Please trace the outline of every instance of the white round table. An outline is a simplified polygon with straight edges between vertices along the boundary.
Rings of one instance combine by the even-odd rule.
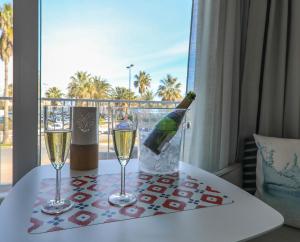
[[[180,169],[193,176],[200,177],[205,182],[220,189],[234,200],[234,203],[228,205],[211,207],[168,214],[96,225],[54,232],[38,234],[29,234],[27,231],[33,203],[36,197],[40,180],[44,178],[55,177],[55,170],[50,166],[41,166],[34,169],[22,178],[13,188],[0,207],[0,242],[100,242],[203,242],[227,242],[243,241],[257,236],[277,228],[283,224],[283,217],[275,210],[253,196],[252,196],[241,189],[214,175],[197,168],[181,162]],[[118,173],[120,169],[118,162],[114,160],[101,161],[97,174]],[[62,171],[62,176],[67,176],[89,174],[90,172],[71,172],[67,164]],[[131,160],[127,167],[127,171],[138,171],[138,165],[136,160]]]

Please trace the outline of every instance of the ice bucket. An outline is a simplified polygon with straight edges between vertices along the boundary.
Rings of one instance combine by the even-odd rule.
[[[141,171],[153,174],[170,174],[178,171],[179,167],[180,156],[182,148],[182,138],[186,121],[185,120],[186,109],[173,109],[169,108],[165,109],[160,109],[150,108],[148,109],[141,109],[137,110],[138,116],[138,127],[139,137],[138,148],[139,166]],[[153,133],[157,131],[159,127],[160,132],[166,132],[170,135],[165,139],[159,152],[150,148],[153,148],[148,145],[149,141],[149,137],[153,137]],[[170,119],[169,116],[175,114],[176,118],[174,125],[163,125]],[[180,115],[178,120],[178,114]]]

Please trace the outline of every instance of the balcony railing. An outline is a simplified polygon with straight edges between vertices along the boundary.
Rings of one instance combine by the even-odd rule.
[[[99,130],[99,159],[110,159],[115,157],[112,140],[111,132],[111,108],[123,106],[121,107],[148,108],[174,108],[179,102],[167,101],[154,101],[132,100],[106,100],[84,99],[58,98],[41,98],[41,106],[50,105],[84,106],[89,107],[97,107],[100,115]],[[3,144],[4,120],[4,102],[8,102],[9,110],[7,119],[9,123],[8,128],[9,126],[8,134],[12,140],[12,115],[13,117],[12,108],[12,97],[0,97],[0,141],[1,145],[0,154],[0,184],[7,183],[11,183],[12,171],[12,147],[13,143],[9,144]],[[45,147],[43,136],[43,129],[40,130],[41,140],[41,164],[48,164],[49,162]],[[137,155],[137,149],[135,148],[134,154]]]
[[[139,109],[148,108],[174,108],[179,102],[167,101],[155,101],[133,100],[106,100],[84,99],[73,99],[67,98],[63,99],[49,98],[42,98],[41,105],[59,105],[76,106],[97,107],[99,111],[100,116],[99,129],[99,159],[110,159],[115,158],[115,153],[113,148],[111,126],[111,108],[116,107],[124,107],[141,108]],[[48,159],[43,141],[45,139],[41,139],[42,143],[41,148],[41,164],[48,164]],[[135,147],[133,153],[133,157],[137,156],[137,147]],[[41,137],[43,134],[41,131]]]
[[[59,105],[81,106],[98,107],[111,107],[123,105],[123,106],[143,108],[171,108],[176,106],[179,102],[173,101],[156,101],[134,100],[125,100],[103,99],[83,99],[63,98],[42,98],[41,101],[42,101],[42,105],[52,105],[50,104]],[[11,100],[11,96],[5,99]]]

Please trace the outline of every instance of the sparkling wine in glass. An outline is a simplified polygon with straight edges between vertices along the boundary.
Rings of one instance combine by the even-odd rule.
[[[61,199],[60,188],[61,190],[61,170],[64,165],[69,153],[70,146],[71,140],[71,118],[72,116],[71,107],[61,106],[45,106],[44,109],[44,130],[45,142],[47,151],[50,161],[52,165],[56,171],[56,193],[55,198],[51,200],[44,204],[42,208],[42,212],[49,214],[60,214],[65,212],[71,209],[73,204],[70,200]]]
[[[120,164],[121,168],[121,188],[119,193],[111,194],[109,197],[109,202],[116,206],[122,207],[131,205],[136,202],[136,196],[133,194],[125,192],[125,168],[129,161],[131,157],[135,142],[136,136],[137,125],[137,121],[136,114],[129,109],[124,110],[122,109],[114,109],[112,115],[113,140],[115,152]]]

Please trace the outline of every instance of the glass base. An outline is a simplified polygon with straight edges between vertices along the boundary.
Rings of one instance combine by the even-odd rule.
[[[129,206],[135,203],[136,203],[137,200],[135,195],[134,194],[126,193],[123,195],[119,194],[121,193],[118,193],[110,195],[108,199],[109,203],[110,203],[115,206],[122,207]]]
[[[61,214],[70,210],[73,206],[73,202],[72,202],[69,200],[62,200],[58,201],[58,202],[54,200],[51,200],[44,204],[41,210],[44,213],[52,215],[56,215]]]

